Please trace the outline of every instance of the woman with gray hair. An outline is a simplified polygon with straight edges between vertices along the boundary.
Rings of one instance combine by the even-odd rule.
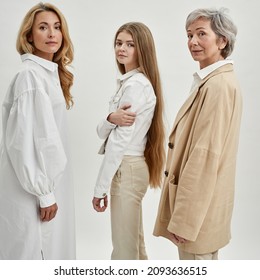
[[[154,232],[154,236],[162,236],[168,239],[178,246],[180,259],[193,260],[201,259],[206,260],[218,259],[218,250],[229,243],[231,236],[230,226],[234,202],[235,173],[241,115],[242,111],[242,99],[238,82],[234,73],[232,60],[226,59],[233,52],[237,28],[226,14],[226,10],[223,8],[219,10],[213,9],[198,9],[189,14],[186,21],[186,28],[188,40],[188,47],[194,60],[199,62],[200,69],[195,73],[190,95],[178,113],[169,138],[168,151],[164,183]]]

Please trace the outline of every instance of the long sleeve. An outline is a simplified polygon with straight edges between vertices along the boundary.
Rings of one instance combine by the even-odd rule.
[[[41,207],[46,207],[55,203],[55,198],[53,193],[56,184],[66,165],[67,160],[53,114],[52,105],[46,92],[41,88],[33,88],[20,94],[13,103],[7,123],[6,136],[5,140],[9,157],[16,174],[23,188],[28,192],[39,198]]]
[[[218,191],[214,189],[216,185],[222,179],[218,177],[218,172],[223,169],[229,170],[229,165],[231,166],[235,159],[231,157],[224,167],[220,163],[222,154],[225,150],[226,140],[230,131],[230,125],[234,117],[234,113],[236,104],[236,91],[229,88],[228,84],[224,81],[220,84],[211,84],[210,88],[205,86],[204,91],[199,93],[205,96],[195,125],[192,129],[193,136],[187,161],[179,178],[178,186],[174,210],[171,220],[168,227],[169,231],[181,236],[191,241],[195,241],[198,235],[205,218],[208,212],[214,193]]]
[[[117,126],[110,132],[106,146],[104,158],[101,166],[99,172],[95,188],[94,195],[96,197],[102,197],[107,194],[109,188],[114,175],[119,167],[125,154],[125,152],[134,146],[133,149],[137,150],[142,155],[145,147],[143,140],[149,128],[152,118],[156,100],[153,91],[151,92],[151,84],[147,86],[137,81],[128,81],[127,85],[123,88],[124,92],[119,105],[127,104],[131,104],[131,111],[136,112],[137,115],[135,123],[131,126],[127,127],[128,126],[123,127]]]
[[[112,105],[116,105],[114,103],[114,97],[116,96],[113,96],[110,101],[109,112],[106,118],[102,119],[98,125],[97,126],[96,130],[98,135],[100,139],[107,139],[110,133],[116,126],[115,124],[110,123],[107,119],[108,115],[113,112],[116,111],[117,107]],[[118,88],[117,93],[120,91],[121,85],[120,81],[117,81],[118,85]],[[121,96],[118,96],[118,100],[120,99],[123,93],[124,92],[121,92]]]
[[[104,139],[106,139],[109,135],[112,130],[116,127],[116,125],[111,123],[106,119],[103,119],[98,125],[96,131],[97,129],[97,133],[99,137],[99,138]]]

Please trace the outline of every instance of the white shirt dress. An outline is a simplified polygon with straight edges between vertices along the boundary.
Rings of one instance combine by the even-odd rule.
[[[22,67],[12,81],[10,85],[2,106],[2,121],[3,127],[0,151],[0,259],[75,259],[74,200],[68,146],[66,111],[66,106],[59,80],[57,64],[30,54],[23,54],[22,59]],[[39,216],[39,207],[47,207],[57,202],[58,210],[56,217],[49,222],[41,222]]]

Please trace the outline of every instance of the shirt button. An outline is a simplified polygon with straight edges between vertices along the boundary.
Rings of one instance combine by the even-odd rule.
[[[169,142],[168,145],[169,148],[172,149],[173,149],[174,145],[173,143]]]
[[[164,173],[167,178],[169,173],[168,172],[168,171],[165,171]]]

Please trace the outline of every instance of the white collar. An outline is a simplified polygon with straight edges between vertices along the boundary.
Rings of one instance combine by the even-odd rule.
[[[129,78],[135,74],[140,72],[138,68],[137,68],[135,69],[134,69],[122,75],[122,73],[118,78],[118,80],[121,82]]]
[[[31,60],[35,62],[48,70],[52,72],[56,71],[58,67],[58,64],[48,60],[41,58],[38,56],[28,53],[21,55],[21,57],[22,61],[29,60]]]
[[[233,64],[233,60],[227,59],[223,60],[221,60],[214,63],[196,72],[194,75],[197,74],[202,81],[206,76],[207,76],[218,68],[224,65],[229,64]]]

